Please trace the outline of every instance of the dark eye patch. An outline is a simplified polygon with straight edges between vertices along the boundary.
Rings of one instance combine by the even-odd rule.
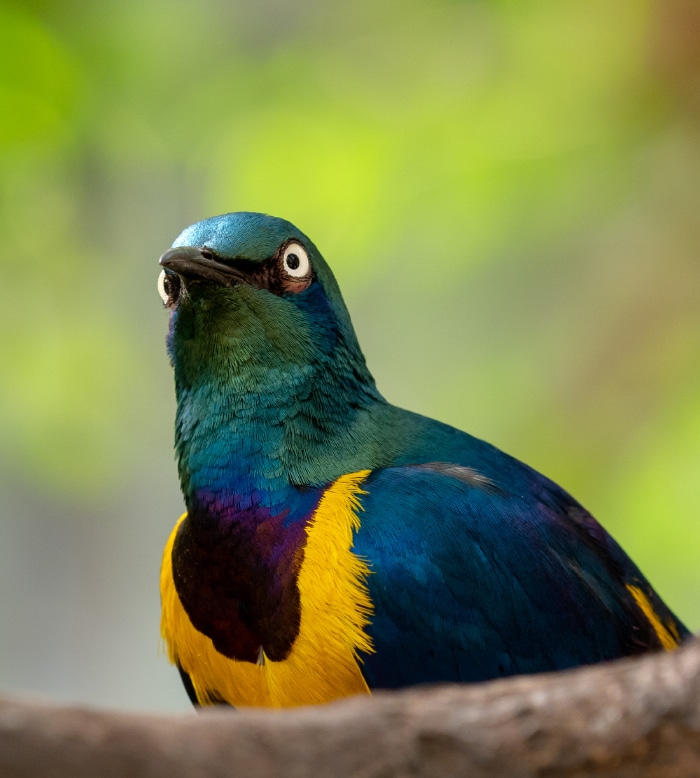
[[[312,282],[314,278],[313,272],[306,278],[292,278],[286,272],[284,266],[285,261],[284,254],[286,248],[292,242],[298,243],[298,239],[290,239],[282,244],[275,255],[261,262],[254,261],[243,257],[228,258],[222,257],[210,248],[205,246],[200,249],[202,255],[234,269],[244,276],[247,283],[255,287],[266,290],[277,295],[291,293],[295,294],[305,290]],[[298,268],[301,260],[295,253],[289,253],[286,258],[287,267],[291,270]]]

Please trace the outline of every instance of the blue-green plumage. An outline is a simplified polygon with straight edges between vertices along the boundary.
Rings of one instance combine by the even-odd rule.
[[[673,646],[688,634],[617,544],[575,500],[547,478],[488,444],[439,422],[393,407],[379,394],[369,373],[333,275],[313,243],[288,222],[259,214],[237,213],[206,220],[186,229],[160,261],[165,270],[163,296],[172,313],[168,347],[174,368],[178,401],[176,440],[182,486],[189,513],[188,525],[175,540],[172,570],[179,595],[193,623],[234,659],[251,662],[270,645],[281,662],[292,652],[304,607],[297,585],[309,523],[326,490],[343,475],[371,470],[362,484],[360,520],[352,551],[369,564],[368,588],[373,610],[366,629],[375,651],[363,653],[361,669],[370,689],[436,681],[478,681],[505,675],[555,670]]]

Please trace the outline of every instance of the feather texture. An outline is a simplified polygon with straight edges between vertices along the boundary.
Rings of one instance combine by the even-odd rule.
[[[206,220],[186,229],[162,259],[164,300],[171,313],[167,348],[174,368],[177,399],[176,447],[181,485],[187,508],[166,545],[161,572],[162,633],[171,660],[179,667],[186,689],[196,704],[283,706],[318,703],[375,689],[443,681],[481,681],[514,674],[552,671],[676,646],[689,634],[622,549],[581,505],[549,479],[485,442],[439,422],[392,406],[380,395],[367,368],[335,279],[315,245],[291,223],[260,214],[237,213]]]

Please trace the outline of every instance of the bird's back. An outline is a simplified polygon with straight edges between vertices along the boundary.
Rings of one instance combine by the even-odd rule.
[[[372,472],[363,484],[361,524],[353,550],[371,561],[372,574],[367,581],[375,611],[369,629],[376,651],[364,659],[364,673],[372,686],[395,687],[417,682],[478,681],[507,675],[558,670],[658,649],[673,649],[689,632],[668,609],[619,545],[578,502],[549,479],[483,441],[424,417],[397,411],[397,419],[411,434],[402,463]]]

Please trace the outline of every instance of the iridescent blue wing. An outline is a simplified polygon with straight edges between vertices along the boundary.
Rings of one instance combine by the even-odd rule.
[[[407,684],[446,681],[478,681],[509,675],[557,670],[674,646],[689,633],[667,608],[619,546],[585,510],[556,485],[523,465],[517,476],[521,487],[517,493],[467,467],[435,463],[427,465],[385,468],[372,473],[363,485],[361,528],[356,537],[355,552],[369,561],[372,572],[367,582],[375,609],[369,629],[376,653],[363,656],[363,671],[370,687],[399,687]]]

